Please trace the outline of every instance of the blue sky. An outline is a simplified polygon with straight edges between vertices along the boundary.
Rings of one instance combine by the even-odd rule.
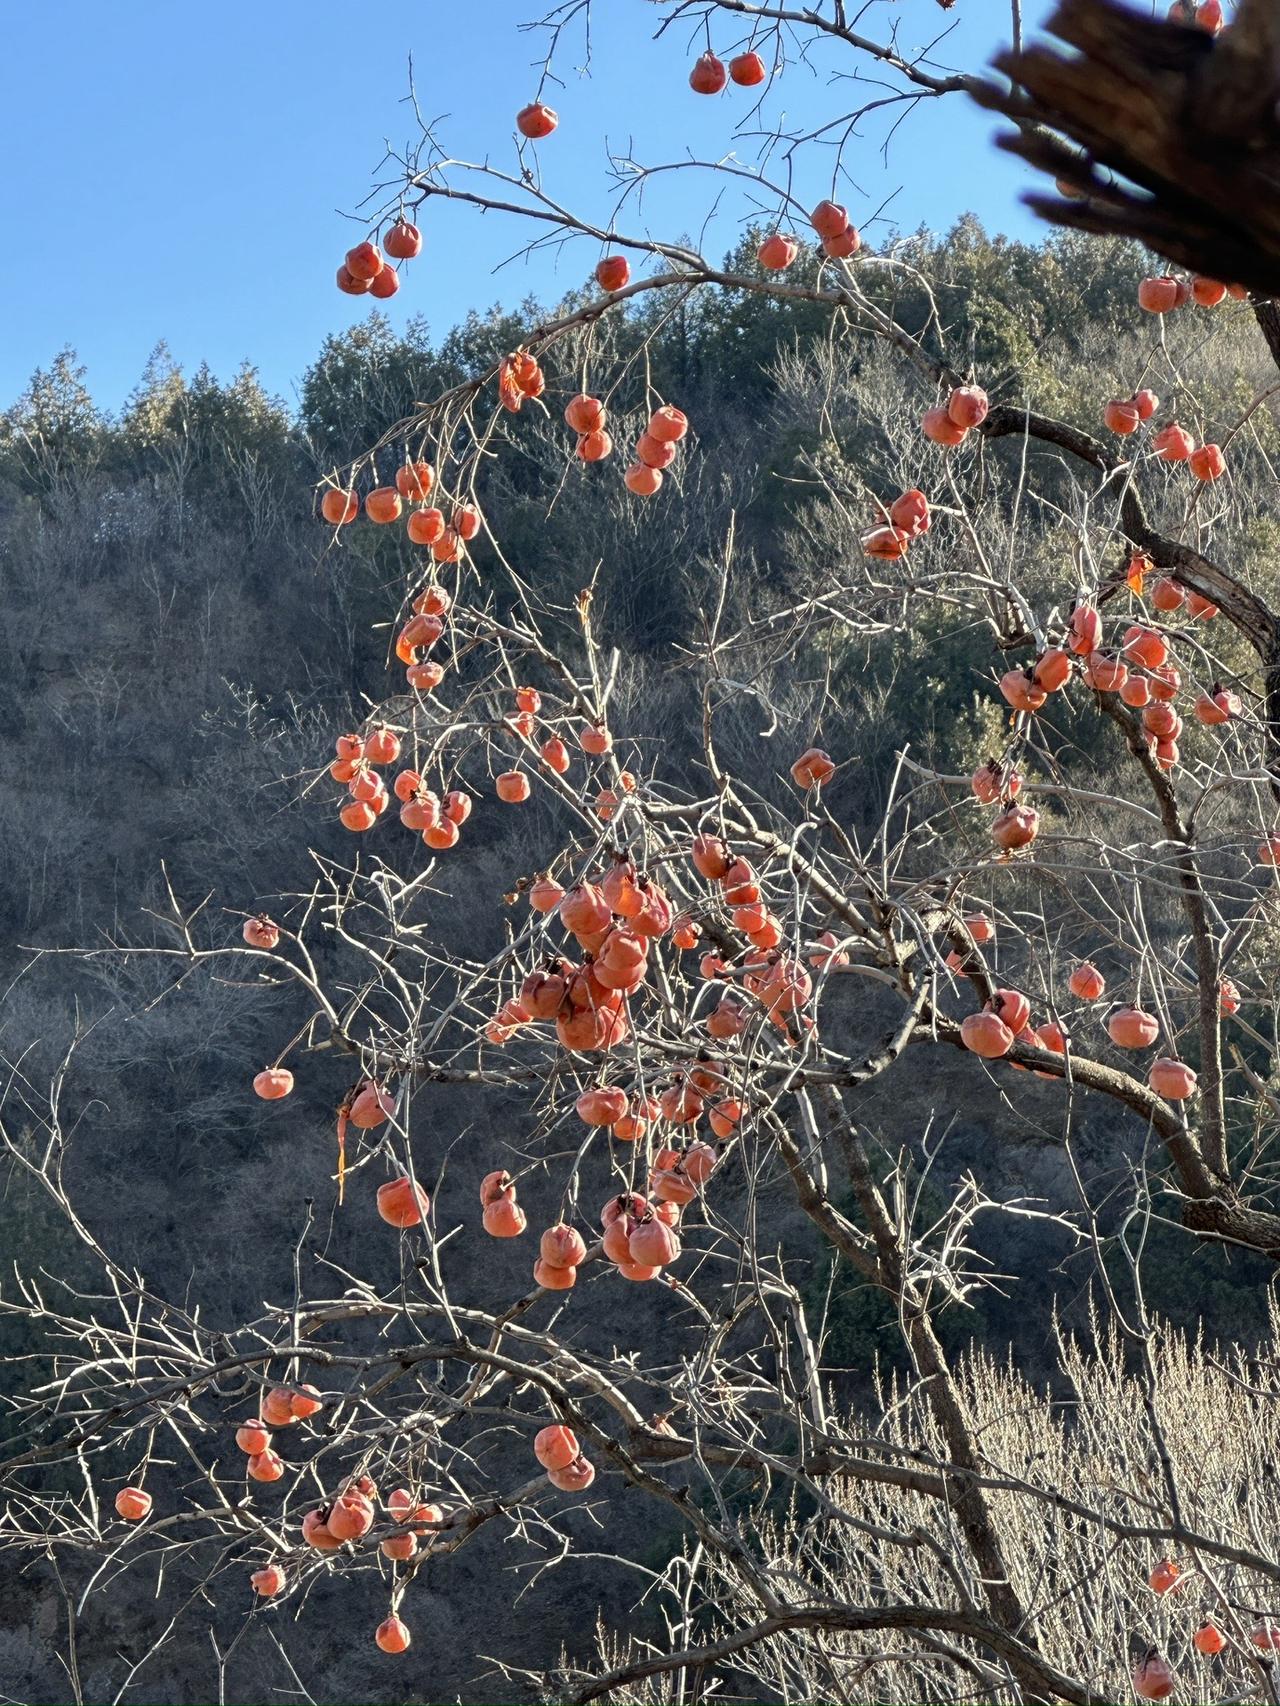
[[[11,257],[0,278],[0,407],[66,343],[78,350],[99,403],[116,409],[136,382],[151,350],[161,338],[188,369],[204,358],[224,378],[247,356],[286,399],[325,336],[368,314],[366,299],[342,298],[331,283],[337,261],[364,229],[345,215],[366,195],[387,138],[404,144],[414,129],[404,101],[411,53],[420,103],[457,156],[514,165],[513,114],[533,94],[542,47],[518,26],[543,10],[539,0],[367,0],[358,9],[323,0],[221,0],[205,9],[161,0],[56,0],[56,4],[8,9],[0,95],[0,132],[10,169],[0,176],[0,217]],[[745,90],[700,99],[686,85],[695,47],[685,26],[651,40],[661,14],[645,0],[595,0],[592,77],[580,78],[581,37],[568,40],[559,66],[567,86],[549,95],[562,117],[559,131],[539,146],[546,186],[567,204],[607,218],[606,143],[647,161],[720,156],[733,147],[732,123],[751,103]],[[1018,201],[1031,175],[990,146],[994,123],[955,95],[911,111],[882,159],[883,122],[870,122],[845,156],[856,184],[842,190],[859,225],[890,195],[889,217],[902,228],[945,228],[960,211],[975,210],[991,228],[1022,236],[1037,229]],[[396,324],[419,312],[440,335],[469,308],[555,294],[582,281],[598,256],[586,244],[496,270],[522,241],[512,220],[443,207],[426,222],[424,255],[410,267],[390,313]],[[860,27],[875,36],[901,16],[904,48],[950,30],[933,55],[940,67],[979,68],[1007,35],[1005,0],[967,0],[948,13],[929,0],[871,0]],[[769,96],[767,112],[807,126],[859,105],[869,92],[838,76],[851,60],[845,49],[790,67]],[[648,193],[639,222],[657,236],[700,232],[711,195],[707,173],[672,173]],[[702,240],[717,258],[735,239],[748,206],[729,194]],[[813,201],[828,190],[830,169],[815,153],[801,196]],[[714,44],[727,55],[735,40],[727,30]],[[1032,19],[1047,11],[1047,0],[1032,0]]]

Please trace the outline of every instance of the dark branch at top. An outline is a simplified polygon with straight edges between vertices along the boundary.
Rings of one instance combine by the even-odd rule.
[[[1218,37],[1181,23],[1139,16],[1113,0],[1061,0],[1046,28],[1072,51],[1070,57],[1045,44],[1003,54],[995,62],[1013,88],[983,82],[974,91],[977,100],[1017,121],[1020,130],[1002,139],[1002,145],[1074,189],[1077,196],[1031,195],[1029,205],[1054,223],[1097,233],[1136,237],[1177,264],[1268,296],[1280,294],[1280,130],[1275,111],[1280,93],[1280,11],[1271,0],[1241,0],[1236,21]]]

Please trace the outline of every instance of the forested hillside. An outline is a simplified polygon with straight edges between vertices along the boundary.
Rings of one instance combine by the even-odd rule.
[[[8,607],[0,690],[22,760],[14,770],[3,889],[9,1046],[39,1079],[79,1028],[76,1066],[95,1094],[94,1140],[138,1172],[112,1214],[113,1233],[155,1254],[155,1213],[172,1163],[203,1169],[234,1202],[226,1224],[180,1228],[175,1258],[223,1264],[229,1225],[269,1209],[261,1185],[281,1168],[279,1119],[244,1103],[238,1088],[266,1014],[206,979],[158,1001],[173,979],[114,961],[40,959],[38,954],[152,937],[167,885],[187,904],[212,896],[204,927],[224,930],[223,908],[280,910],[310,846],[338,856],[345,840],[315,779],[339,727],[359,721],[387,663],[386,596],[413,547],[381,536],[333,536],[315,516],[315,489],[326,470],[379,437],[420,398],[486,367],[516,339],[515,320],[496,309],[434,341],[424,324],[400,340],[378,316],[328,342],[301,381],[299,409],[262,393],[250,366],[225,383],[206,371],[182,375],[160,349],[118,419],[99,411],[73,352],[63,352],[6,412],[0,470]],[[691,759],[687,706],[667,648],[699,630],[724,578],[724,538],[734,522],[733,606],[754,615],[810,594],[851,551],[842,499],[890,457],[884,414],[904,406],[880,352],[833,339],[825,314],[801,304],[743,305],[725,293],[660,320],[638,313],[610,332],[625,344],[647,341],[655,383],[696,421],[696,448],[658,518],[598,492],[581,468],[560,479],[558,433],[539,418],[516,423],[517,453],[494,465],[482,498],[501,516],[510,560],[554,604],[594,583],[600,634],[624,656],[625,698],[653,747]],[[1087,424],[1099,384],[1133,367],[1132,252],[1075,239],[1012,245],[964,221],[943,238],[919,237],[911,258],[932,281],[948,336],[982,371],[1015,373],[1044,406]],[[859,756],[839,792],[840,809],[865,826],[878,821],[899,751],[908,746],[944,771],[972,769],[1000,724],[983,684],[994,664],[989,642],[960,613],[947,632],[906,625],[867,644],[851,632],[782,677],[788,717],[820,719],[829,745]],[[1247,315],[1212,357],[1225,406],[1245,400],[1266,359]],[[1053,517],[1043,514],[1017,538],[1030,575],[1057,570]],[[461,934],[500,930],[487,899],[450,891]],[[477,830],[492,871],[511,869],[511,828],[493,814]],[[331,1155],[290,1135],[290,1166],[328,1171]],[[734,738],[753,751],[770,710],[738,712]],[[897,311],[927,338],[932,307],[923,295]],[[289,1174],[281,1224],[291,1225],[302,1178]],[[1280,518],[1262,504],[1250,525],[1261,542]]]
[[[494,309],[444,333],[420,323],[398,337],[376,313],[319,349],[293,404],[265,394],[250,366],[231,378],[176,370],[161,348],[118,415],[101,411],[73,350],[38,372],[0,421],[0,543],[7,611],[0,637],[0,698],[11,752],[0,899],[9,1118],[19,1142],[40,1143],[41,1096],[56,1085],[67,1184],[93,1240],[218,1331],[294,1298],[296,1264],[331,1267],[336,1296],[384,1232],[364,1187],[335,1204],[333,1117],[351,1073],[313,1032],[306,1070],[320,1091],[273,1105],[245,1088],[302,1022],[292,993],[256,970],[119,954],[120,946],[176,946],[175,901],[200,948],[224,943],[258,910],[296,929],[313,879],[336,889],[355,860],[326,772],[335,739],[395,688],[392,617],[415,552],[399,529],[325,526],[317,517],[318,486],[427,398],[490,369],[532,323],[569,301]],[[717,729],[721,762],[754,777],[763,810],[784,796],[799,730],[842,760],[823,801],[853,842],[869,842],[904,785],[901,754],[937,774],[966,776],[1005,741],[1009,713],[990,685],[1009,665],[964,595],[947,602],[947,558],[929,559],[940,600],[888,608],[875,630],[836,621],[810,633],[768,619],[814,600],[857,560],[868,492],[917,484],[903,448],[927,399],[885,345],[852,338],[823,306],[716,291],[634,307],[559,347],[557,369],[644,357],[650,383],[693,423],[678,466],[648,507],[565,459],[559,408],[513,415],[474,492],[500,533],[506,568],[568,622],[585,587],[603,656],[616,652],[613,706],[637,768],[696,773],[703,764],[701,688],[687,662],[712,626],[739,633]],[[944,1343],[1014,1360],[1040,1394],[1060,1389],[1057,1332],[1091,1333],[1100,1288],[1089,1243],[1058,1220],[1087,1200],[1105,1238],[1132,1209],[1128,1186],[1150,1137],[1114,1103],[1080,1097],[1063,1145],[1060,1084],[976,1076],[960,1050],[921,1073],[903,1067],[865,1088],[859,1122],[924,1210],[953,1202],[967,1173],[1026,1212],[976,1222],[972,1267],[999,1278],[939,1312]],[[990,394],[1094,431],[1100,397],[1129,394],[1151,342],[1132,305],[1142,255],[1119,243],[1057,236],[1037,246],[1005,242],[966,219],[944,235],[919,234],[865,288],[928,350],[982,376]],[[544,1577],[487,1534],[420,1580],[414,1636],[431,1668],[430,1698],[525,1699],[534,1685],[489,1663],[498,1647],[535,1671],[593,1652],[598,1609],[612,1629],[659,1625],[634,1576],[594,1558],[601,1534],[586,1515],[574,1526],[580,1557]],[[763,1247],[786,1239],[809,1312],[824,1319],[831,1391],[873,1416],[892,1403],[882,1384],[909,1371],[891,1303],[832,1253],[778,1181],[752,1205]],[[554,806],[536,797],[520,814],[482,798],[467,828],[465,859],[436,861],[423,905],[439,942],[476,962],[499,952],[527,909],[522,890],[560,847]],[[982,533],[947,535],[956,558],[1012,561],[1029,602],[1056,600],[1077,546],[1081,499],[1066,460],[1038,448],[1034,496],[1021,479],[1025,447],[1009,438],[961,479]],[[229,1594],[189,1605],[201,1570],[178,1555],[157,1585],[160,1623],[179,1621],[130,1687],[129,1700],[208,1699],[210,1624],[228,1660],[229,1699],[297,1697],[274,1634],[238,1635],[246,1608]],[[1268,1332],[1266,1257],[1188,1238],[1164,1206],[1146,1230],[1144,1307],[1176,1327],[1251,1344]],[[320,1699],[404,1700],[402,1680],[363,1662],[378,1584],[333,1577],[308,1590],[304,1684]],[[1268,353],[1247,305],[1228,303],[1213,323],[1169,321],[1172,355],[1205,414],[1238,416],[1268,384]],[[436,1141],[429,1174],[474,1188],[501,1145],[519,1146],[543,1117],[498,1083],[483,1096],[440,1082],[417,1104]],[[0,1673],[10,1698],[65,1699],[66,1603],[48,1584],[58,1557],[28,1564],[0,1611]],[[112,1566],[76,1619],[82,1698],[109,1700],[156,1634],[157,1604]],[[6,1174],[6,1262],[37,1278],[49,1311],[63,1308],[61,1282],[99,1288],[89,1257],[32,1176],[12,1166]],[[1253,411],[1218,549],[1268,562],[1280,538],[1272,402]],[[1044,733],[1052,775],[1123,793],[1102,712],[1086,703]],[[666,1331],[656,1287],[623,1288],[589,1305],[606,1332]],[[462,1260],[462,1295],[527,1286],[527,1256],[498,1243]],[[615,1518],[650,1569],[680,1547],[678,1525],[622,1504]],[[9,1397],[28,1392],[42,1333],[29,1315],[7,1315]],[[893,1023],[883,989],[848,978],[830,1000],[870,1035]],[[972,829],[963,807],[930,829],[938,862],[968,859]],[[424,865],[418,837],[382,837],[375,856],[405,878]],[[476,572],[501,613],[513,599],[484,535],[471,548]],[[343,942],[330,932],[320,968],[346,992],[356,988]],[[1246,980],[1261,995],[1275,975],[1269,938],[1256,940]],[[524,1596],[495,1613],[490,1573],[512,1568]],[[1253,1072],[1272,1081],[1268,1035],[1240,1039]],[[622,394],[615,402],[618,438],[640,431],[645,411]],[[167,1443],[156,1482],[180,1487],[191,1470]],[[1243,641],[1214,635],[1243,679],[1253,680]],[[1156,942],[1174,940],[1173,901],[1147,919]],[[757,232],[725,266],[757,273]],[[1032,904],[1011,876],[1000,904],[1014,914]],[[88,1567],[68,1559],[64,1591],[76,1601]],[[19,1406],[0,1425],[23,1442],[32,1416]],[[1107,1246],[1119,1284],[1129,1272],[1122,1242]],[[1212,731],[1190,727],[1182,740],[1192,759]]]

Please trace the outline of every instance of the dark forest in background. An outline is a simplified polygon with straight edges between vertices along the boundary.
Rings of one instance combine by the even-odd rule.
[[[296,409],[264,393],[251,365],[229,380],[175,369],[161,346],[119,415],[101,412],[73,351],[60,353],[0,419],[0,549],[6,610],[0,630],[0,707],[9,753],[0,854],[0,972],[6,992],[0,1050],[37,1081],[50,1077],[78,1036],[62,1093],[79,1196],[95,1234],[169,1296],[198,1296],[208,1316],[286,1297],[307,1198],[317,1204],[308,1243],[339,1258],[373,1230],[367,1203],[333,1212],[333,1126],[308,1097],[267,1109],[245,1090],[292,1020],[282,1003],[164,967],[60,952],[158,938],[168,884],[216,940],[259,906],[286,920],[312,848],[349,857],[322,772],[335,734],[383,692],[391,630],[385,625],[412,546],[397,532],[353,528],[337,542],[315,516],[315,483],[440,388],[488,367],[538,311],[529,303],[473,316],[441,338],[419,321],[398,335],[377,314],[328,340],[301,381]],[[595,335],[623,343],[648,337],[654,385],[692,419],[692,450],[654,503],[638,506],[597,470],[569,466],[559,419],[522,414],[480,494],[521,574],[565,606],[594,578],[598,630],[624,657],[621,691],[632,725],[673,763],[696,762],[686,685],[670,654],[716,595],[731,518],[736,532],[731,601],[759,612],[812,586],[859,548],[837,499],[886,462],[885,410],[919,411],[881,351],[850,341],[819,307],[706,293],[674,312],[645,309]],[[933,283],[950,356],[1063,418],[1090,424],[1111,377],[1127,391],[1139,338],[1131,301],[1138,253],[1118,242],[1057,237],[1038,247],[1000,241],[966,220],[944,237],[919,236],[903,246]],[[786,685],[789,721],[810,720],[830,750],[855,757],[832,792],[831,807],[854,824],[875,823],[902,746],[951,771],[973,767],[990,741],[992,654],[983,634],[959,620],[953,630],[826,638],[821,654],[798,656]],[[947,1141],[933,1190],[982,1155],[991,1187],[1062,1202],[1071,1188],[1051,1124],[1032,1126],[957,1059],[915,1090],[899,1076],[870,1097],[865,1117],[894,1149]],[[943,1325],[1049,1377],[1046,1268],[1073,1253],[1003,1219],[991,1262],[1013,1279]],[[1159,1230],[1152,1306],[1175,1323],[1245,1336],[1264,1327],[1265,1287],[1250,1263]],[[439,869],[440,928],[472,943],[502,939],[492,897],[537,868],[541,807],[513,824],[499,809],[478,811],[465,862]],[[473,1654],[485,1654],[484,1545],[445,1572],[416,1638],[438,1656],[432,1698],[504,1696]],[[61,1699],[61,1608],[36,1577],[12,1586],[0,1611],[0,1671],[13,1698]],[[830,1304],[850,1398],[866,1400],[886,1337],[880,1302],[829,1266],[794,1207],[778,1205],[779,1229],[814,1251],[811,1284]],[[74,1275],[81,1255],[42,1201],[15,1176],[5,1183],[6,1263]],[[137,1630],[156,1610],[101,1592],[79,1630],[86,1694],[110,1698]],[[206,1636],[197,1622],[152,1660],[129,1699],[200,1699]],[[1266,356],[1246,308],[1214,346],[1223,404],[1244,405]],[[361,1664],[346,1672],[342,1619],[308,1624],[332,1696],[398,1698]],[[1124,1163],[1122,1121],[1104,1106],[1082,1115],[1095,1182]],[[552,1663],[567,1633],[532,1594],[518,1604],[533,1664]],[[1030,586],[1060,569],[1051,516],[1022,518]],[[1247,510],[1254,554],[1280,538],[1280,497],[1262,477]],[[597,1605],[626,1620],[635,1590],[610,1580],[587,1588],[577,1635],[589,1646]],[[238,1698],[283,1685],[269,1646],[245,1646]],[[767,743],[768,709],[746,703],[725,722],[729,751]],[[441,1089],[433,1118],[464,1147],[478,1108]],[[930,343],[932,303],[904,297],[898,271],[894,312]],[[379,853],[410,865],[422,847],[385,836]],[[481,1117],[487,1125],[524,1117],[496,1095]],[[748,237],[731,270],[751,271],[757,239]],[[184,1585],[174,1576],[160,1594],[176,1612]],[[232,1631],[246,1608],[226,1605],[215,1616]],[[16,1359],[0,1379],[23,1385],[28,1365]],[[23,1332],[3,1347],[19,1357],[32,1349]],[[334,1061],[334,1104],[346,1080]]]

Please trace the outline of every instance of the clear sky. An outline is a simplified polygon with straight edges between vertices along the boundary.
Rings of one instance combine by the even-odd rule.
[[[99,404],[116,409],[136,382],[150,351],[161,338],[189,370],[204,358],[224,378],[247,356],[287,400],[324,337],[368,313],[367,299],[339,296],[331,281],[341,254],[364,230],[347,216],[367,192],[387,139],[403,145],[415,128],[404,101],[411,53],[420,103],[458,156],[514,165],[513,114],[534,93],[540,38],[517,27],[544,10],[539,0],[366,0],[358,8],[321,0],[222,0],[201,8],[173,0],[47,0],[44,5],[6,6],[0,82],[0,224],[8,234],[9,261],[0,273],[0,408],[66,343],[78,349]],[[594,0],[592,77],[581,78],[581,36],[568,39],[559,67],[567,86],[550,94],[561,128],[539,147],[546,186],[567,204],[607,217],[606,144],[649,162],[726,154],[735,117],[750,107],[746,90],[699,98],[686,85],[696,47],[686,26],[651,40],[662,14],[644,0]],[[1017,199],[1031,175],[991,146],[994,123],[956,95],[912,110],[882,156],[885,122],[873,120],[845,156],[853,179],[841,192],[860,226],[889,195],[889,218],[901,228],[942,227],[970,208],[993,229],[1026,236],[1037,229]],[[443,207],[426,221],[426,246],[389,309],[396,324],[419,312],[440,335],[470,307],[556,293],[584,279],[598,255],[583,245],[497,269],[522,241],[512,221]],[[1006,0],[964,0],[950,13],[929,0],[870,0],[859,26],[873,36],[901,16],[904,48],[941,36],[932,58],[939,67],[979,68],[1008,36]],[[839,77],[852,58],[845,49],[788,68],[769,97],[767,113],[809,126],[858,105],[876,91]],[[699,234],[711,194],[706,173],[671,173],[647,197],[638,222],[656,235]],[[716,258],[733,242],[748,207],[731,195],[702,241]],[[806,202],[828,192],[830,167],[813,160],[814,183],[796,186]],[[714,44],[726,54],[736,45],[729,31]],[[1032,19],[1047,11],[1047,0],[1032,0]]]

